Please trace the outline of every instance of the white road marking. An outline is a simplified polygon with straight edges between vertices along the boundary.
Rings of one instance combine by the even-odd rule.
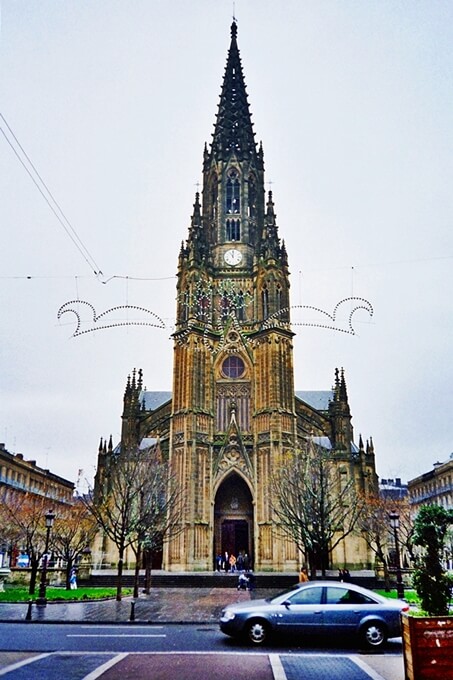
[[[4,675],[10,672],[18,669],[34,662],[47,657],[53,653],[49,653],[45,653],[30,657],[24,660],[17,662],[6,667],[0,670],[0,676]]]
[[[381,675],[360,658],[352,655],[348,657],[365,672],[369,675],[372,680],[385,680],[382,675]]]
[[[106,624],[91,624],[87,625],[83,625],[83,628],[86,629],[114,629],[118,630],[125,629],[129,630],[134,629],[134,630],[141,629],[152,630],[165,628],[163,625],[147,625],[149,624],[142,625],[138,625],[134,624],[133,626],[124,624],[125,625],[115,624],[110,625]]]
[[[84,680],[95,680],[99,677],[106,671],[114,666],[129,655],[126,653],[122,653],[117,655],[112,659],[109,660],[100,666],[84,677]]]
[[[273,674],[274,680],[287,680],[287,677],[281,662],[280,656],[277,654],[269,654],[269,659],[271,666]]]
[[[66,637],[71,638],[134,638],[162,638],[167,637],[166,634],[130,634],[126,633],[114,634],[94,634],[67,634]]]

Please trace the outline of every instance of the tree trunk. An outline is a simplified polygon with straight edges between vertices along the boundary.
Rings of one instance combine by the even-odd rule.
[[[70,576],[73,565],[73,560],[69,559],[67,561],[65,575],[65,588],[66,590],[70,590]]]
[[[122,597],[122,581],[123,565],[124,547],[119,550],[119,555],[117,571],[117,584],[116,601],[121,601]]]
[[[325,579],[326,575],[326,558],[324,549],[321,553],[321,568],[322,578]]]
[[[35,594],[39,564],[39,560],[34,558],[30,558],[30,566],[31,570],[30,575],[29,594],[33,595]]]
[[[308,556],[309,567],[310,573],[310,580],[316,580],[316,561],[315,554],[313,551],[309,551]]]
[[[384,578],[384,582],[385,592],[390,592],[391,589],[390,584],[390,576],[387,562],[384,558],[383,564]]]
[[[152,558],[152,553],[148,550],[146,550],[145,555],[145,581],[144,594],[150,594],[151,580]]]
[[[140,561],[142,552],[141,549],[141,544],[139,543],[135,554],[136,558],[135,572],[134,577],[134,584],[133,597],[138,599],[139,595],[139,585],[140,565]]]

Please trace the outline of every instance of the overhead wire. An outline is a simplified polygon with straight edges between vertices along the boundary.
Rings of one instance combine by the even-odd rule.
[[[101,270],[62,209],[21,144],[2,113],[0,111],[0,117],[4,122],[10,134],[32,169],[33,173],[24,161],[4,129],[0,123],[0,129],[5,139],[42,196],[61,225],[90,268],[94,271],[95,276],[103,275]]]

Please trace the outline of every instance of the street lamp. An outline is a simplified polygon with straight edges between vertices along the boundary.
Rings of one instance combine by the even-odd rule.
[[[389,515],[390,524],[394,534],[395,551],[396,561],[396,568],[397,590],[398,598],[403,600],[404,596],[404,585],[402,579],[400,557],[398,538],[399,520],[399,514],[393,511]]]
[[[46,530],[46,534],[45,551],[43,556],[41,577],[39,591],[39,596],[36,601],[36,605],[47,606],[46,589],[47,565],[50,534],[55,519],[55,515],[50,509],[45,516]]]

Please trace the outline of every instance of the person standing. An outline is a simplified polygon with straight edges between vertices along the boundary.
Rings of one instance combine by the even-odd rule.
[[[309,579],[306,568],[302,567],[301,567],[299,575],[299,582],[301,583],[309,581]]]
[[[77,576],[76,569],[74,568],[72,568],[70,574],[70,589],[72,590],[76,590],[77,588]]]
[[[225,551],[224,556],[224,567],[225,573],[227,573],[229,569],[229,556],[228,551]]]

